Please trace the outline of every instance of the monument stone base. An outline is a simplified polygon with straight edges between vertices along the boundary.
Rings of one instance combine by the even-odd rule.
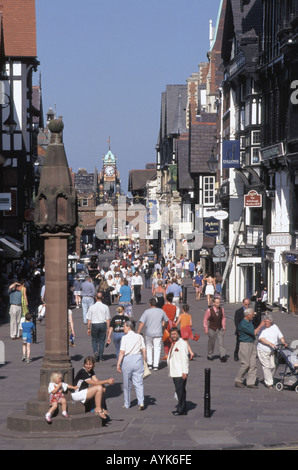
[[[88,412],[87,413],[84,405],[76,402],[68,401],[68,410],[69,418],[63,417],[61,411],[61,405],[59,405],[58,411],[52,418],[52,423],[48,423],[45,419],[45,415],[49,408],[49,401],[32,401],[27,402],[26,409],[24,412],[12,412],[7,418],[7,429],[13,431],[20,433],[38,433],[42,432],[51,433],[63,433],[81,431],[89,431],[102,428],[106,422],[92,411]]]

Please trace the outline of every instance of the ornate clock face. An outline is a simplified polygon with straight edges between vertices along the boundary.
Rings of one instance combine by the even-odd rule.
[[[105,175],[110,177],[114,175],[115,170],[113,166],[106,166],[104,172],[105,170]]]

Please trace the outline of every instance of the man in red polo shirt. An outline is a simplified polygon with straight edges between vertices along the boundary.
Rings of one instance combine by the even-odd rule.
[[[212,361],[214,357],[213,357],[216,340],[218,341],[221,362],[226,362],[227,360],[226,351],[224,345],[224,337],[226,326],[226,319],[225,315],[224,310],[220,305],[220,298],[213,298],[213,306],[207,309],[204,318],[203,323],[205,334],[209,336],[208,344],[207,359]]]

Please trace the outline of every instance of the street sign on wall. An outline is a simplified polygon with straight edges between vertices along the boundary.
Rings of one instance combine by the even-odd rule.
[[[247,207],[262,207],[262,195],[257,192],[258,191],[252,190],[248,192],[248,194],[244,196],[244,206]]]
[[[286,247],[291,245],[292,241],[292,236],[288,233],[273,233],[266,236],[266,244],[269,248],[280,247]]]
[[[219,221],[213,217],[209,217],[204,220],[204,233],[205,235],[210,237],[214,237],[218,236],[219,232]]]
[[[223,148],[222,167],[225,168],[239,168],[240,166],[240,140],[224,140],[223,143]]]
[[[214,213],[214,217],[218,220],[223,220],[227,219],[229,215],[228,212],[227,212],[223,210],[219,210]]]

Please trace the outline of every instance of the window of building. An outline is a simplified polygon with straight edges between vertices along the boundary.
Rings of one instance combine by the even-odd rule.
[[[259,155],[259,147],[252,147],[251,150],[251,164],[258,164],[260,160]]]
[[[259,130],[255,130],[257,131],[252,131],[251,134],[251,141],[252,145],[257,145],[261,144],[261,131]]]
[[[240,129],[241,131],[245,129],[245,107],[243,106],[241,107],[240,116]]]
[[[204,206],[214,206],[215,204],[215,176],[207,176],[203,178],[203,202]]]
[[[88,206],[88,199],[86,198],[82,198],[81,203],[82,206]]]

